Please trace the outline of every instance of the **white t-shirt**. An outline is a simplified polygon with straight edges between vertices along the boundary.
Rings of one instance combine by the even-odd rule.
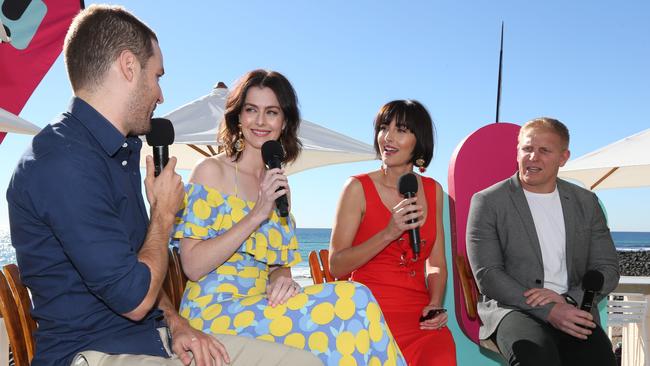
[[[560,294],[565,293],[568,289],[568,280],[566,262],[566,240],[564,218],[558,190],[556,186],[554,191],[550,193],[535,193],[524,190],[527,201],[531,211],[541,249],[544,271],[544,288],[550,289]]]

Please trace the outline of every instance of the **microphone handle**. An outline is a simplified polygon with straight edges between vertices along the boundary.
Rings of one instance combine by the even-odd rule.
[[[412,249],[414,253],[415,258],[418,258],[420,251],[420,242],[421,244],[420,232],[418,228],[413,229],[409,230],[409,236],[411,241]]]
[[[404,194],[405,198],[409,199],[413,197],[415,197],[415,193],[411,192],[407,192]],[[411,224],[416,222],[416,219],[409,219],[408,221],[407,219],[407,224]]]
[[[593,308],[593,303],[595,296],[596,292],[591,290],[585,290],[582,302],[580,308],[580,309],[584,311],[591,312],[592,306]]]
[[[419,257],[421,240],[419,228],[415,228],[410,230],[409,231],[409,236],[411,243],[411,245],[414,255],[415,260]],[[415,197],[415,192],[407,192],[405,195],[406,198],[410,198]],[[406,222],[409,224],[415,223],[418,220],[414,219],[411,219]]]
[[[276,199],[276,206],[278,210],[281,217],[287,217],[289,214],[289,210],[288,201],[286,195],[282,195]],[[282,189],[281,187],[277,190]]]
[[[275,199],[276,205],[276,209],[277,207],[280,217],[288,217],[289,213],[289,207],[288,200],[286,194],[279,197]],[[270,169],[281,168],[281,161],[278,159],[271,159],[267,164]],[[276,191],[283,189],[279,187]]]
[[[153,146],[153,150],[154,168],[155,168],[154,175],[157,177],[162,171],[168,162],[169,158],[169,153],[168,144],[163,146]]]

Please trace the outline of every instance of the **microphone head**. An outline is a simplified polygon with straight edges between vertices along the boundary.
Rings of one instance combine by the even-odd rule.
[[[582,283],[583,290],[590,291],[594,291],[596,292],[601,290],[603,286],[604,282],[604,277],[602,273],[596,270],[590,270],[585,273]]]
[[[401,195],[405,195],[408,193],[415,194],[418,190],[418,183],[415,174],[411,173],[407,173],[399,177],[398,184],[398,189]]]
[[[274,140],[269,140],[263,144],[261,149],[263,160],[265,164],[270,166],[272,161],[278,159],[276,160],[280,162],[284,161],[284,152],[281,145],[278,141]]]
[[[170,120],[163,118],[151,118],[151,128],[150,132],[146,136],[147,144],[150,146],[165,146],[173,144],[175,136],[174,128]]]

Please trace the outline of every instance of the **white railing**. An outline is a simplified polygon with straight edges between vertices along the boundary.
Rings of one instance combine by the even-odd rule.
[[[622,345],[622,366],[650,366],[650,359],[648,343],[648,303],[650,295],[638,293],[619,293],[615,292],[608,295],[607,308],[607,316],[608,334],[611,339],[614,334],[614,327],[620,327],[621,331]]]

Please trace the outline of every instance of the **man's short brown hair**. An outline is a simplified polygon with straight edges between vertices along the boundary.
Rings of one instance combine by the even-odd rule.
[[[560,137],[562,142],[563,147],[565,150],[568,149],[570,138],[569,132],[567,127],[563,123],[556,119],[548,117],[540,117],[531,120],[525,123],[520,129],[518,137],[518,141],[520,141],[522,136],[527,130],[532,129],[543,129],[554,133]]]
[[[131,51],[137,58],[142,68],[146,67],[147,62],[154,52],[152,41],[158,41],[155,33],[140,20],[120,6],[102,5],[91,5],[79,13],[73,20],[65,38],[63,50],[65,63],[71,84],[74,91],[84,88],[92,90],[99,86],[111,63],[125,50]]]

